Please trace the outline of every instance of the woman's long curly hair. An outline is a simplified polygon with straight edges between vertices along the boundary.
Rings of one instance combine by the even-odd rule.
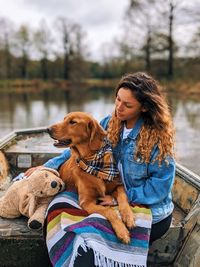
[[[151,152],[154,146],[157,145],[159,150],[159,153],[154,161],[158,160],[160,165],[162,161],[167,156],[174,156],[174,130],[172,121],[168,106],[163,94],[161,92],[161,87],[158,82],[149,75],[145,73],[141,72],[136,72],[138,73],[128,74],[122,77],[116,89],[116,96],[120,88],[127,89],[131,91],[133,95],[142,105],[146,111],[141,113],[141,115],[144,119],[144,123],[137,138],[137,143],[136,150],[134,155],[135,159],[141,158],[143,162],[149,163],[151,159]],[[123,126],[123,122],[119,120],[116,116],[114,111],[108,126],[107,135],[113,146],[116,146],[119,140],[121,130]]]

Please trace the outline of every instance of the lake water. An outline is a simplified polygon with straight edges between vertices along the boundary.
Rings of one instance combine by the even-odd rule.
[[[81,93],[75,92],[71,94],[65,92],[61,90],[46,91],[41,93],[36,92],[22,93],[0,93],[0,138],[12,131],[16,129],[28,128],[46,126],[59,121],[70,111],[85,111],[91,113],[97,120],[101,120],[105,116],[111,113],[113,109],[114,96],[112,90],[106,88],[102,89],[93,88],[89,90],[82,90]],[[200,98],[181,95],[170,94],[168,97],[171,108],[176,129],[176,139],[177,161],[194,172],[200,175],[200,166],[199,162],[200,158]]]

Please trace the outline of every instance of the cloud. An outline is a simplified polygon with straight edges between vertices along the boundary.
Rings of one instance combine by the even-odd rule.
[[[98,1],[90,0],[82,0],[78,1],[72,0],[48,0],[48,2],[45,0],[21,0],[26,8],[28,9],[30,8],[42,16],[47,17],[47,15],[49,19],[54,18],[58,16],[63,16],[71,19],[78,22],[78,23],[82,23],[87,26],[95,26],[101,24],[109,24],[115,22],[119,20],[124,10],[124,8],[128,2],[128,0],[118,0],[116,6],[116,0],[102,0]]]
[[[101,0],[97,1],[91,0],[47,0],[6,0],[6,6],[5,4],[5,0],[0,0],[0,17],[4,17],[9,18],[18,26],[25,23],[35,28],[37,28],[41,20],[45,19],[48,25],[53,25],[57,17],[65,17],[73,22],[80,24],[82,28],[87,34],[88,44],[93,55],[98,58],[100,46],[105,42],[109,42],[119,33],[124,12],[130,0]]]
[[[78,1],[74,0],[48,0],[48,2],[45,0],[14,0],[20,2],[25,14],[25,10],[30,14],[37,14],[37,18],[45,18],[47,21],[52,22],[54,21],[56,17],[65,17],[83,26],[87,30],[99,29],[103,28],[109,32],[109,27],[113,27],[114,24],[118,25],[122,18],[125,7],[127,6],[128,0],[118,0],[116,6],[116,0],[102,0],[98,1],[90,0],[82,0]]]

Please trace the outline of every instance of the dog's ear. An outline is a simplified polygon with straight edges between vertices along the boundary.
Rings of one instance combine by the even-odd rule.
[[[92,143],[94,146],[93,142],[94,143],[96,139],[101,140],[105,137],[107,133],[106,132],[101,126],[94,118],[93,120],[89,121],[88,126],[88,128],[90,132],[90,137],[89,144],[90,142],[90,147],[92,147]]]

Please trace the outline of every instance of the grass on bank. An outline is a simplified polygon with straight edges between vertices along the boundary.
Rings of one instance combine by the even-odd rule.
[[[44,80],[37,79],[27,80],[17,79],[15,80],[0,80],[0,92],[10,93],[11,92],[22,92],[33,91],[40,92],[38,91],[57,89],[66,90],[72,90],[70,89],[77,86],[81,87],[90,88],[98,87],[96,88],[115,88],[119,80],[120,79],[104,79],[106,80],[98,79],[85,79],[80,82],[74,81],[69,81],[57,79],[44,81]],[[187,80],[179,79],[175,79],[173,80],[160,80],[161,84],[166,91],[188,94],[200,94],[200,81]]]

